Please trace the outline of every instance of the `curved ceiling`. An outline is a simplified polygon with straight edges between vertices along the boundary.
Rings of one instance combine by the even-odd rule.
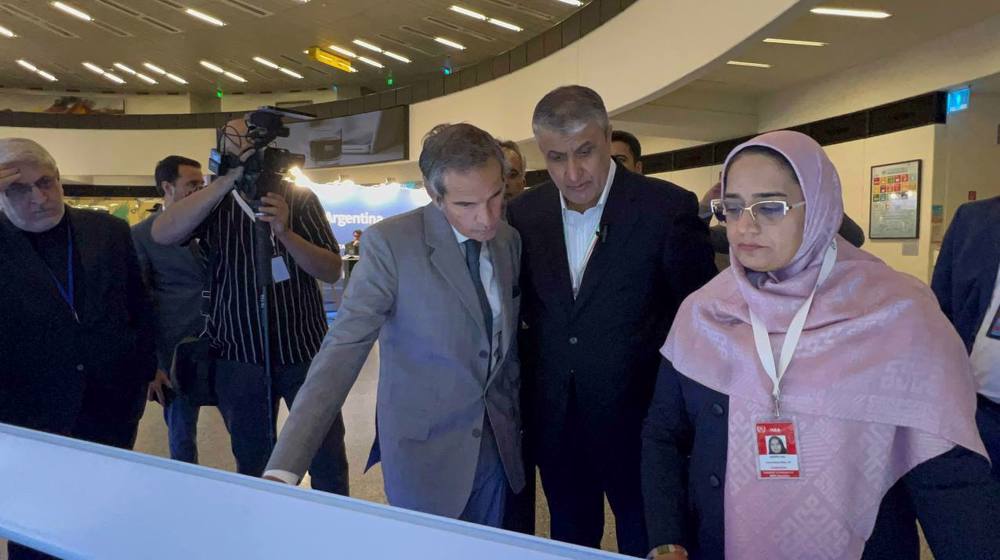
[[[546,31],[587,3],[570,0],[64,0],[0,0],[0,25],[17,35],[9,38],[0,28],[0,86],[9,87],[162,93],[173,92],[214,93],[219,86],[228,92],[259,92],[315,89],[343,85],[358,85],[384,89],[390,71],[397,85],[441,71],[447,59],[456,70],[502,53]],[[350,61],[358,72],[350,73],[313,61],[304,51],[313,45],[328,48],[333,44],[384,66],[380,69],[356,58]],[[189,14],[191,9],[226,23],[222,27]],[[354,43],[358,39],[390,53],[380,53]],[[87,14],[89,21],[73,15],[56,4]],[[187,81],[185,85],[162,75],[161,69]],[[451,9],[453,5],[483,16],[486,20]],[[464,50],[439,42],[437,38],[461,45]],[[42,73],[48,73],[59,81],[52,82]],[[125,81],[123,85],[100,71]],[[137,72],[158,83],[151,84]],[[86,61],[97,68],[84,67]]]

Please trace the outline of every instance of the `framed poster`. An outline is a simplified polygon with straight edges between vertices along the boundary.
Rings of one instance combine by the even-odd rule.
[[[915,239],[919,237],[920,186],[922,159],[902,162],[871,167],[870,192],[870,216],[869,239]]]

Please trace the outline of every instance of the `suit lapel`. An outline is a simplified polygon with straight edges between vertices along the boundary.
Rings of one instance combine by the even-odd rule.
[[[432,203],[423,208],[425,241],[430,249],[429,257],[432,264],[451,286],[485,337],[486,328],[481,307],[472,280],[453,230],[443,213]]]
[[[538,225],[539,237],[544,240],[545,254],[539,261],[532,260],[531,265],[536,266],[548,273],[544,275],[552,284],[539,289],[539,293],[552,294],[557,303],[567,310],[572,309],[573,303],[572,282],[569,270],[568,258],[559,191],[553,184],[550,188],[550,195],[541,202],[540,209],[541,218]]]
[[[624,168],[619,166],[609,192],[604,211],[601,219],[599,231],[604,232],[606,237],[598,241],[587,265],[577,297],[574,303],[574,312],[578,312],[595,293],[602,280],[613,267],[615,256],[614,247],[626,247],[628,239],[637,220],[639,212],[634,207],[634,195],[630,187],[625,184]]]

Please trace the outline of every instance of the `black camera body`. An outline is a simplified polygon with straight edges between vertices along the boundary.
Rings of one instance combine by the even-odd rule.
[[[251,142],[254,153],[246,161],[242,161],[240,156],[226,152],[224,148],[225,130],[219,135],[217,148],[212,150],[209,162],[210,172],[221,177],[233,168],[244,167],[244,174],[234,187],[248,199],[256,202],[267,193],[280,192],[283,178],[290,168],[304,165],[306,156],[268,145],[280,137],[284,138],[289,136],[289,129],[283,123],[283,118],[311,119],[313,115],[268,107],[264,107],[249,114],[246,120],[248,130],[247,137]]]

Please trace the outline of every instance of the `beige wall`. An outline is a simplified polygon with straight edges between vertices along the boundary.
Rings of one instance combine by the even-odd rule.
[[[959,205],[968,201],[968,191],[976,191],[978,200],[1000,195],[1000,118],[1000,93],[977,93],[974,86],[969,109],[949,115],[940,152],[944,185],[940,203],[944,205],[945,228],[949,223]]]

